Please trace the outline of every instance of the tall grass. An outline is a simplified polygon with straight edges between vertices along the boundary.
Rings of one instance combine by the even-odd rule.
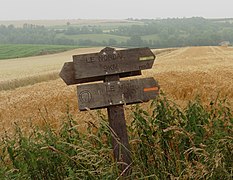
[[[211,102],[209,107],[204,107],[198,99],[194,102],[190,102],[185,109],[182,110],[174,104],[165,98],[163,98],[153,102],[152,106],[153,110],[151,114],[138,107],[134,113],[135,118],[130,127],[132,133],[134,138],[137,137],[137,141],[132,149],[137,149],[134,156],[137,161],[138,169],[142,176],[154,175],[158,179],[232,179],[233,177],[233,118],[231,110],[226,106],[225,101]]]
[[[225,100],[217,100],[205,106],[198,100],[189,103],[186,107],[182,109],[164,96],[162,96],[152,102],[150,110],[146,111],[138,105],[134,106],[132,112],[133,117],[128,127],[133,164],[131,166],[132,172],[127,179],[233,179],[233,118],[232,111]],[[99,115],[95,118],[100,120],[98,125],[88,121],[86,132],[78,130],[79,120],[73,118],[67,109],[67,116],[61,128],[57,130],[47,123],[43,129],[36,127],[32,125],[30,130],[25,134],[16,124],[15,136],[11,137],[6,136],[1,140],[0,163],[0,179],[117,179],[121,178],[121,173],[118,169],[113,157],[111,142],[111,132],[106,117],[98,110]]]

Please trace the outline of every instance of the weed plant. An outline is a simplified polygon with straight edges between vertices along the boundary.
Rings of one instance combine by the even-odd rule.
[[[131,166],[132,172],[126,179],[227,179],[229,180],[233,178],[233,120],[232,111],[225,100],[217,100],[212,102],[207,106],[202,105],[198,97],[195,102],[190,102],[183,110],[174,103],[168,100],[164,95],[152,101],[150,110],[146,111],[138,105],[134,106],[132,111],[133,117],[128,127],[128,133],[130,142],[132,158],[133,162]],[[6,132],[5,137],[1,139],[0,162],[0,179],[110,179],[122,179],[121,175],[114,160],[111,143],[111,133],[107,119],[99,110],[99,114],[96,118],[101,119],[99,124],[88,123],[87,131],[85,132],[78,130],[78,119],[74,119],[67,111],[67,116],[61,128],[57,130],[53,129],[49,124],[43,129],[33,126],[27,132],[23,132],[17,124],[16,127],[14,137],[8,137]]]

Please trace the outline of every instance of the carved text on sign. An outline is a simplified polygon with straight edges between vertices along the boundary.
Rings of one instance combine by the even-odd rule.
[[[101,108],[113,105],[125,104],[129,104],[141,102],[145,102],[156,97],[158,95],[159,91],[159,87],[156,81],[152,78],[145,78],[141,79],[138,79],[122,81],[114,81],[102,83],[98,83],[85,85],[79,85],[77,89],[78,90],[79,104],[79,109],[81,110],[85,110],[86,108],[90,109]]]
[[[87,63],[103,62],[112,61],[117,59],[118,60],[122,60],[124,59],[122,55],[118,53],[113,53],[115,54],[102,54],[95,56],[89,56],[85,57],[86,64]]]
[[[120,77],[124,77],[121,75],[123,74],[131,72],[139,71],[152,68],[155,57],[152,51],[148,48],[138,48],[127,50],[116,50],[107,48],[109,49],[105,49],[98,53],[85,54],[81,55],[73,55],[73,64],[75,79],[83,79],[88,78],[99,77],[108,75],[119,74]]]
[[[91,102],[92,98],[92,97],[91,93],[87,90],[85,90],[81,92],[80,91],[79,98],[82,103],[87,103]]]

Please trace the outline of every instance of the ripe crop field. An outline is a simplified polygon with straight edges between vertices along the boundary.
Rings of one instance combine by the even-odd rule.
[[[7,45],[3,44],[5,45],[0,45],[0,60],[4,59],[17,58],[33,56],[57,53],[76,48],[75,46],[70,46],[52,45],[35,45],[19,44],[15,45],[11,44]]]
[[[97,52],[103,48],[83,48],[53,55],[42,56],[0,61],[0,90],[0,117],[1,127],[0,132],[4,134],[4,129],[10,132],[14,123],[22,125],[27,129],[31,123],[38,124],[42,126],[49,122],[54,127],[58,127],[61,122],[67,115],[68,110],[76,119],[80,119],[79,126],[84,126],[84,122],[89,120],[98,121],[92,117],[97,111],[87,112],[78,112],[77,105],[76,86],[66,86],[62,79],[57,79],[57,75],[65,61],[71,61],[72,55],[86,53]],[[152,76],[159,81],[162,90],[167,96],[170,99],[181,105],[185,104],[199,95],[202,100],[207,103],[219,96],[221,98],[227,98],[232,106],[233,100],[233,48],[229,47],[184,47],[186,48],[153,50],[157,55],[156,60],[152,69],[143,72],[143,76]],[[14,89],[11,83],[21,83],[23,87]],[[126,107],[127,120],[130,120],[130,110],[131,106]],[[37,81],[37,78],[43,76],[46,78]],[[50,74],[54,74],[54,78],[51,78]],[[15,87],[21,86],[17,84]],[[50,81],[47,80],[54,79]]]
[[[42,81],[54,79],[58,78],[58,73],[64,62],[72,59],[72,54],[76,54],[97,51],[101,49],[102,48],[91,48],[87,49],[77,49],[61,53],[56,54],[33,57],[21,58],[5,60],[0,61],[0,90],[4,90],[11,89],[17,87],[24,86],[30,84],[34,84]]]
[[[161,94],[157,99],[139,106],[125,106],[126,117],[130,148],[133,163],[129,165],[132,170],[129,179],[145,179],[149,178],[160,179],[232,179],[233,143],[232,107],[233,103],[233,49],[229,47],[187,47],[184,48],[156,49],[157,59],[152,69],[143,72],[143,76],[152,76],[159,81],[161,88],[165,95]],[[111,141],[112,132],[106,116],[106,110],[101,110],[82,112],[78,111],[77,103],[76,86],[68,86],[57,76],[64,62],[71,60],[71,55],[86,53],[97,52],[103,48],[84,48],[58,54],[0,61],[0,124],[0,179],[50,179],[51,177],[57,179],[74,178],[87,179],[120,179],[122,174],[117,167],[121,162],[116,163],[113,157]],[[229,101],[230,105],[221,100],[225,98]],[[198,95],[200,100],[192,101]]]
[[[163,53],[158,55],[158,60],[155,64],[153,69],[145,72],[144,74],[148,76],[151,75],[155,77],[160,83],[162,90],[176,101],[185,101],[190,100],[197,95],[201,96],[201,97],[204,102],[208,102],[215,99],[218,95],[222,98],[226,98],[233,103],[233,48],[215,47],[187,47],[185,48],[178,49],[168,53]]]

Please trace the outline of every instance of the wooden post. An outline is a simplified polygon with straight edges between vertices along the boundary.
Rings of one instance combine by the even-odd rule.
[[[115,160],[120,163],[122,163],[118,165],[123,173],[124,171],[123,176],[128,175],[130,172],[130,167],[132,162],[131,158],[129,142],[127,132],[126,122],[125,120],[124,109],[123,105],[114,105],[116,106],[111,106],[107,107],[109,122],[112,131],[112,142],[114,157]],[[119,75],[111,75],[105,77],[105,82],[117,81],[121,80],[120,79]]]
[[[120,78],[132,76],[141,75],[141,70],[152,68],[155,58],[155,56],[149,48],[139,48],[123,50],[117,50],[107,47],[96,53],[77,55],[73,55],[73,62],[69,62],[65,63],[60,73],[60,76],[64,81],[68,85],[99,81],[104,81],[104,83],[99,83],[83,85],[78,85],[77,93],[79,104],[79,110],[95,109],[100,108],[107,108],[110,126],[112,133],[112,141],[114,158],[119,164],[122,176],[128,176],[131,172],[131,164],[132,162],[128,137],[123,105],[135,103],[146,102],[156,97],[159,93],[159,85],[153,78],[133,79],[135,80],[120,81]]]

